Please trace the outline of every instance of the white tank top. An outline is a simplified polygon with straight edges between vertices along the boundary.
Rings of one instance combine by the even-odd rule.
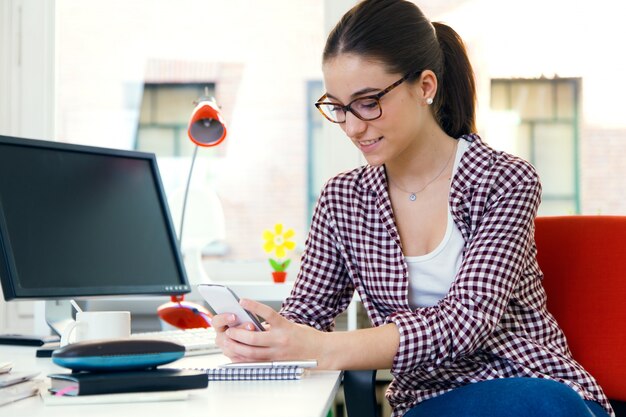
[[[442,241],[432,252],[421,256],[410,256],[405,257],[408,266],[409,284],[408,298],[411,308],[426,307],[433,306],[446,295],[459,269],[462,259],[462,252],[465,243],[461,234],[452,217],[448,203],[446,232]],[[460,160],[470,142],[459,139],[452,172],[452,177],[455,174]]]

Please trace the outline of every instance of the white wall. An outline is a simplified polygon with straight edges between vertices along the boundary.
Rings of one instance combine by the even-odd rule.
[[[318,142],[313,145],[317,148],[317,154],[321,156],[321,160],[317,162],[316,183],[322,184],[332,177],[341,172],[355,168],[366,163],[361,153],[347,137],[339,125],[324,121],[322,125],[322,136]],[[344,14],[355,5],[355,0],[325,0],[324,7],[324,44],[327,36]]]
[[[55,0],[3,0],[0,5],[0,135],[10,135],[23,137],[53,139],[54,135],[55,58],[54,49],[54,20]],[[4,298],[0,296],[0,332],[35,332],[32,316],[34,302],[17,302],[5,303]]]
[[[0,134],[36,138],[54,139],[54,98],[55,94],[54,47],[54,20],[55,0],[4,0],[0,5],[0,86],[2,93],[0,97]]]
[[[585,124],[600,126],[605,128],[626,127],[626,120],[623,116],[623,98],[626,93],[626,84],[621,81],[626,70],[626,57],[622,52],[622,41],[626,36],[626,27],[623,23],[626,4],[612,0],[599,0],[592,2],[577,0],[533,0],[510,2],[495,0],[469,0],[445,14],[431,17],[449,24],[461,35],[469,47],[470,58],[480,81],[484,82],[479,101],[484,112],[488,107],[490,78],[537,77],[583,77],[583,94],[582,111]]]

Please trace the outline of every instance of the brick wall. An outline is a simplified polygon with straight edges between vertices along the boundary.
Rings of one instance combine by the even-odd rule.
[[[585,214],[617,214],[622,215],[626,214],[626,128],[614,128],[586,127],[581,130],[580,153],[580,175],[581,211]]]

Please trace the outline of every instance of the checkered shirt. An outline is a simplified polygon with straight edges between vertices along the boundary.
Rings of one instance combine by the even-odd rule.
[[[613,413],[606,397],[596,381],[572,357],[563,334],[552,315],[546,309],[546,295],[541,283],[543,276],[537,263],[534,239],[534,220],[540,200],[541,188],[535,169],[522,159],[492,149],[482,142],[479,136],[472,134],[459,139],[471,142],[460,162],[451,184],[449,203],[452,216],[465,241],[462,264],[446,296],[434,306],[411,310],[408,298],[408,272],[388,193],[384,166],[364,166],[332,178],[325,186],[317,203],[299,273],[292,292],[280,312],[288,319],[326,331],[333,330],[335,317],[347,308],[356,289],[374,326],[394,322],[400,334],[400,342],[391,371],[394,377],[386,395],[394,410],[393,416],[401,416],[415,404],[469,383],[503,377],[532,377],[552,379],[567,384],[585,399],[599,402],[609,413]]]

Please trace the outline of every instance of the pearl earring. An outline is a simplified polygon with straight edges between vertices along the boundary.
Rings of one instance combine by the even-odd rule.
[[[433,103],[433,99],[430,97],[426,99],[426,103],[427,105],[431,105]]]

